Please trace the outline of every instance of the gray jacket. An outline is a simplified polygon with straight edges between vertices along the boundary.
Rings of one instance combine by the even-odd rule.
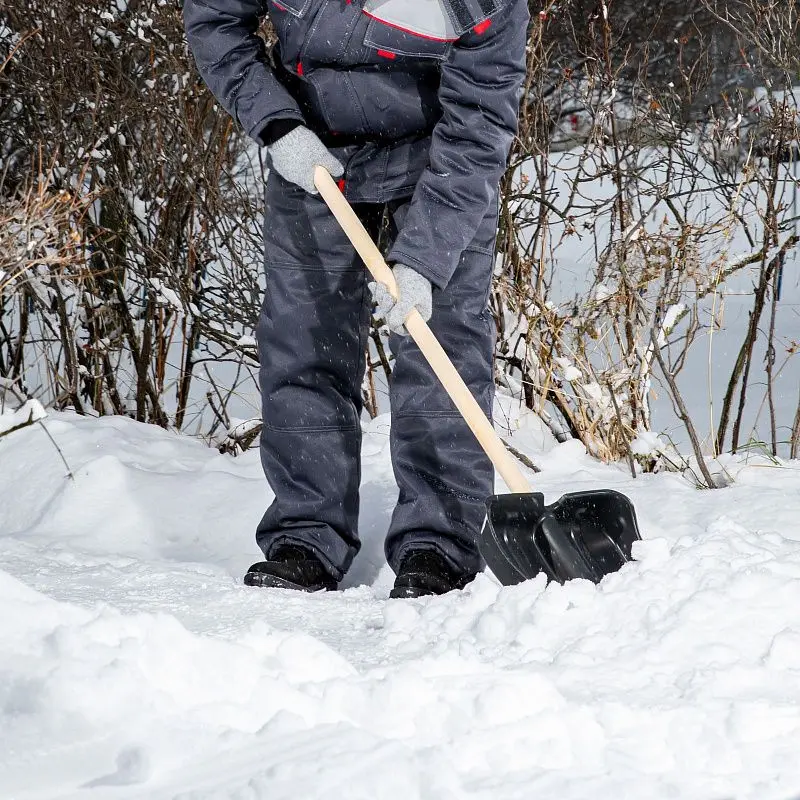
[[[382,202],[413,196],[409,213],[387,260],[411,265],[438,286],[444,288],[493,201],[516,128],[520,89],[525,73],[525,51],[528,16],[527,0],[184,0],[184,16],[188,40],[200,73],[218,100],[252,138],[264,145],[264,131],[271,121],[297,119],[315,131],[346,166],[345,195],[353,202]],[[270,55],[256,33],[260,17],[268,13],[276,29],[279,43]]]

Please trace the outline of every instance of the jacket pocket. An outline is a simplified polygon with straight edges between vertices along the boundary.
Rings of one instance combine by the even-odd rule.
[[[276,53],[286,68],[292,73],[301,73],[300,61],[302,49],[306,41],[309,26],[313,15],[315,3],[319,4],[320,0],[268,0],[269,17],[275,28],[278,40],[276,48]]]
[[[299,18],[304,16],[312,5],[313,0],[269,0],[268,4],[270,11],[275,10],[276,14],[272,16],[273,21],[279,20],[281,14],[288,13]]]
[[[373,17],[370,21],[364,39],[364,45],[368,48],[375,51],[375,55],[382,59],[392,59],[398,56],[443,61],[447,58],[452,48],[453,39],[436,38],[420,33],[400,29],[392,24]]]

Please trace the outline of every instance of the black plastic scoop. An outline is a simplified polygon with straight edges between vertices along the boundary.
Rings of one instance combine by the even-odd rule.
[[[403,323],[457,408],[513,494],[491,497],[487,503],[488,514],[479,546],[488,565],[503,584],[513,584],[545,572],[550,579],[562,581],[577,577],[598,581],[605,575],[618,569],[631,557],[631,543],[639,537],[634,510],[627,497],[611,490],[598,490],[568,494],[552,505],[545,507],[542,494],[531,492],[530,485],[425,321],[413,308]],[[323,167],[316,167],[315,185],[370,272],[397,300],[398,290],[394,275],[368,233],[328,172]]]
[[[479,543],[482,555],[493,572],[503,585],[511,585],[543,573],[550,579],[561,583],[574,578],[584,578],[596,583],[631,559],[632,542],[640,539],[634,508],[627,496],[615,491],[603,489],[566,494],[552,504],[545,505],[542,493],[494,495],[487,502],[487,516]]]

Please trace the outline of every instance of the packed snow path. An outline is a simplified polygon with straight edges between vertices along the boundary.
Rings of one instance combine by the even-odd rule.
[[[634,562],[596,587],[583,581],[545,587],[541,579],[503,590],[484,575],[465,591],[434,599],[387,601],[392,576],[383,562],[381,542],[393,500],[385,418],[375,420],[364,439],[363,545],[343,592],[312,596],[242,587],[242,571],[257,557],[251,533],[268,497],[255,452],[234,460],[197,442],[122,418],[95,420],[57,414],[46,422],[75,474],[73,482],[45,434],[36,426],[0,438],[0,796],[3,800],[147,798],[151,800],[473,799],[789,798],[800,793],[800,463],[730,462],[737,483],[723,491],[699,492],[675,475],[632,478],[621,469],[596,465],[575,444],[553,445],[527,417],[513,440],[545,469],[535,480],[550,501],[566,491],[603,485],[623,490],[635,501],[645,539]]]

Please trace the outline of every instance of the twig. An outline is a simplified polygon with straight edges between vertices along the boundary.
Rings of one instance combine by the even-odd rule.
[[[674,378],[665,362],[659,346],[655,330],[651,330],[651,337],[653,344],[653,352],[672,394],[672,398],[678,409],[678,416],[685,425],[697,462],[708,488],[716,488],[716,485],[706,465],[695,428]]]
[[[625,442],[626,448],[626,454],[632,478],[636,479],[635,463],[632,455],[630,441],[624,428],[622,419],[619,407],[612,384],[609,380],[607,385],[612,403],[614,408],[619,427],[620,434]]]
[[[33,425],[34,424],[33,413],[32,410],[28,419],[16,425],[2,431],[0,431],[0,438],[7,436],[14,432]]]
[[[536,473],[540,473],[541,469],[528,457],[504,439],[500,439],[508,451],[513,455],[525,466]]]
[[[75,480],[74,474],[65,457],[61,449],[45,425],[43,420],[37,420],[38,424],[40,425],[58,453],[67,471],[67,477],[71,480]]]
[[[32,409],[27,420],[4,431],[0,432],[0,439],[12,433],[27,427],[31,427],[35,424],[39,425],[45,433],[59,455],[67,471],[67,477],[74,482],[74,475],[61,449],[47,428],[42,419],[33,420],[34,413]],[[9,387],[12,391],[14,387]]]

